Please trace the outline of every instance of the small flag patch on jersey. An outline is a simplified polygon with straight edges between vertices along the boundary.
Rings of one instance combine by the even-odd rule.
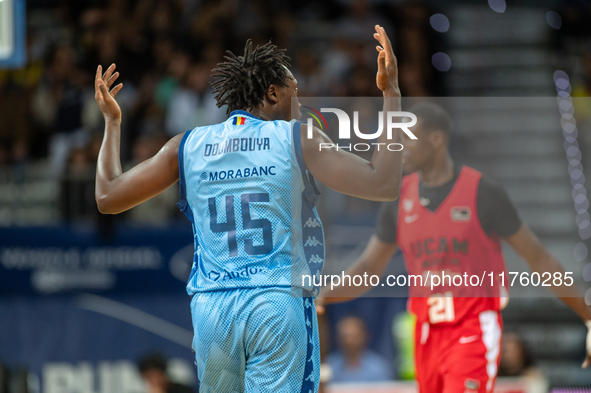
[[[246,118],[241,116],[238,116],[234,118],[233,125],[244,125],[245,123]]]
[[[451,210],[451,220],[454,221],[469,221],[471,217],[471,211],[470,207],[452,207]]]

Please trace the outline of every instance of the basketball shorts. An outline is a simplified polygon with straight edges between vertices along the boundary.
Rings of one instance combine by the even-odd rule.
[[[193,349],[195,353],[201,393],[225,392],[230,393],[291,393],[295,392],[314,393],[318,391],[320,360],[318,330],[315,306],[312,297],[295,297],[289,288],[251,288],[216,291],[195,294],[191,302],[192,319],[194,330]]]
[[[415,331],[415,351],[416,377],[420,393],[491,393],[496,379],[500,358],[502,327],[502,321],[500,312],[488,310],[474,316],[467,317],[456,325],[432,325],[427,322],[417,323]]]

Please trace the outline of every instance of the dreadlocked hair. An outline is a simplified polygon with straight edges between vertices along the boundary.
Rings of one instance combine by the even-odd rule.
[[[271,84],[277,84],[286,88],[285,78],[287,77],[290,58],[285,53],[285,49],[279,49],[270,41],[264,45],[253,49],[252,39],[248,39],[246,43],[243,56],[237,56],[230,51],[227,51],[226,61],[218,64],[212,73],[212,77],[219,78],[212,83],[213,92],[218,106],[228,105],[227,114],[235,110],[244,110],[253,109],[263,102],[264,96]]]

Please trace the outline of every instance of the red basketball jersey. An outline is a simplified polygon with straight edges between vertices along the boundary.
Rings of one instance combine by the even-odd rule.
[[[501,306],[500,296],[507,296],[505,288],[501,288],[499,274],[506,271],[501,249],[500,239],[495,235],[490,236],[482,229],[477,212],[477,194],[481,173],[464,165],[450,193],[435,211],[430,211],[420,203],[419,192],[419,175],[415,173],[405,177],[402,184],[398,210],[397,243],[403,252],[408,275],[423,276],[423,286],[409,277],[409,310],[417,316],[419,322],[429,321],[431,323],[456,324],[468,315],[476,315],[485,310],[499,310]],[[441,284],[431,289],[431,282]],[[440,280],[435,280],[434,275],[438,275]]]

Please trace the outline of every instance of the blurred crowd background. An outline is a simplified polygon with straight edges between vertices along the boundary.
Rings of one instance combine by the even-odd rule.
[[[419,2],[325,1],[226,1],[190,0],[36,1],[28,1],[27,42],[28,63],[21,70],[0,70],[0,166],[4,175],[18,182],[31,167],[29,163],[44,162],[40,170],[48,181],[40,186],[53,201],[46,209],[32,211],[15,206],[0,210],[0,224],[95,218],[92,185],[83,181],[92,178],[103,129],[103,119],[94,101],[93,81],[98,63],[106,67],[115,62],[125,87],[117,97],[123,111],[122,160],[133,165],[153,155],[170,137],[198,126],[219,122],[225,120],[226,108],[217,108],[210,86],[210,72],[229,50],[240,55],[248,38],[260,45],[270,40],[286,50],[292,60],[292,72],[298,78],[300,96],[380,96],[375,84],[376,56],[373,34],[375,24],[382,24],[392,37],[400,64],[401,88],[406,96],[446,95],[443,74],[432,67],[430,54],[442,51],[444,38],[431,27],[429,19],[435,12],[433,5]],[[156,214],[130,213],[132,220],[151,220],[159,224],[175,215],[174,196],[162,196],[162,203],[152,210]]]
[[[120,216],[100,216],[94,198],[94,175],[104,124],[94,100],[93,82],[97,65],[116,63],[124,87],[117,97],[123,112],[121,156],[127,168],[152,156],[173,136],[193,128],[226,120],[226,108],[218,108],[211,93],[209,72],[223,59],[226,49],[240,55],[248,37],[259,45],[271,41],[288,52],[301,97],[380,97],[375,84],[376,60],[374,24],[383,25],[392,39],[399,66],[401,91],[404,97],[506,96],[527,97],[556,97],[554,70],[561,69],[569,76],[569,94],[573,97],[591,96],[591,3],[585,0],[452,0],[448,1],[380,0],[112,0],[27,0],[27,64],[17,69],[0,69],[0,248],[21,243],[21,228],[64,228],[78,235],[97,230],[102,243],[111,244],[119,227],[185,230],[190,240],[190,225],[175,206],[179,195],[176,184],[164,193]],[[559,127],[555,136],[541,135],[539,140],[489,142],[493,136],[462,131],[453,137],[452,150],[455,158],[498,177],[523,207],[525,219],[544,240],[554,241],[557,249],[568,244],[567,258],[572,259],[572,240],[578,237],[572,205],[561,131]],[[401,299],[366,299],[331,308],[323,325],[323,343],[334,382],[413,379],[409,323]],[[591,378],[576,368],[582,353],[584,334],[575,317],[555,302],[519,298],[506,313],[508,333],[503,350],[502,376],[547,376],[552,386],[590,385]],[[320,207],[331,246],[348,248],[350,227],[359,226],[369,238],[379,204],[338,196],[326,189]],[[524,186],[515,169],[505,167],[509,147],[524,146],[533,164],[525,167],[539,182],[524,190],[510,187],[514,184]],[[591,121],[580,118],[579,149],[585,169],[591,153]],[[40,367],[6,350],[14,347],[0,340],[0,361],[39,372]],[[30,301],[8,293],[0,299],[0,314],[9,315]],[[540,198],[556,184],[566,185],[566,201]],[[549,161],[558,167],[557,183],[537,175]],[[145,303],[132,299],[143,311],[158,313],[147,306],[151,295],[143,295]],[[189,307],[185,307],[183,319],[175,322],[190,329]],[[587,117],[591,110],[584,99],[576,110]],[[5,374],[0,366],[0,392],[8,391]],[[179,352],[158,343],[157,347],[171,356]],[[560,205],[555,216],[543,203]],[[11,331],[10,320],[3,319],[0,328]],[[543,142],[556,146],[550,158]],[[154,367],[162,372],[162,358],[156,358]],[[558,109],[552,114],[559,125]],[[49,306],[37,303],[38,310]]]

